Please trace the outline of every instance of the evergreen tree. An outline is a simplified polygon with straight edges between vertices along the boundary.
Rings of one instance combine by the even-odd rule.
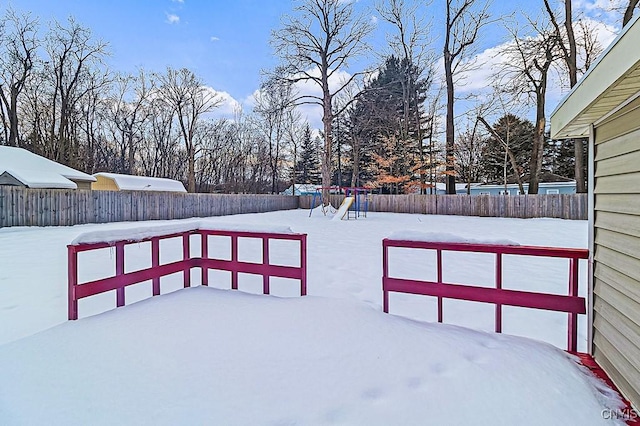
[[[578,139],[574,140],[548,140],[548,148],[544,158],[543,168],[555,174],[565,177],[575,179],[575,150],[574,143],[582,143],[583,147],[582,152],[588,152],[587,145],[588,139]],[[583,164],[587,164],[586,158],[584,159]],[[585,165],[584,176],[587,176]]]
[[[358,96],[358,100],[349,111],[348,124],[352,158],[358,161],[368,158],[372,159],[363,168],[357,167],[358,177],[361,172],[369,173],[374,181],[384,192],[395,193],[409,192],[411,187],[420,183],[420,163],[421,135],[427,132],[417,126],[423,113],[423,105],[428,84],[420,75],[419,67],[390,55],[386,60],[377,76],[370,81]]]
[[[297,163],[296,168],[296,175],[297,173],[296,183],[309,184],[320,184],[321,180],[320,173],[320,164],[319,157],[318,140],[313,140],[309,124],[305,127],[301,149],[300,158]]]
[[[493,127],[496,133],[506,142],[516,158],[516,162],[518,166],[518,170],[514,170],[508,158],[506,158],[505,149],[504,145],[494,137],[489,137],[484,145],[481,164],[483,177],[486,182],[503,183],[505,175],[505,166],[507,178],[513,177],[516,172],[521,177],[529,172],[529,165],[530,151],[534,135],[534,125],[528,120],[520,118],[512,114],[506,114],[497,121]]]

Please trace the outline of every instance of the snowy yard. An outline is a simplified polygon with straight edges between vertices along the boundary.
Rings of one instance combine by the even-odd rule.
[[[198,287],[131,304],[151,295],[150,284],[144,283],[127,288],[127,307],[115,309],[115,296],[110,293],[79,302],[80,321],[67,322],[66,245],[84,232],[141,227],[140,222],[48,228],[0,228],[0,424],[368,424],[612,424],[601,417],[601,410],[618,402],[559,348],[566,345],[567,314],[504,307],[502,335],[466,329],[493,330],[493,305],[444,300],[445,325],[430,323],[436,319],[435,302],[426,296],[391,294],[391,316],[381,312],[382,239],[397,231],[449,232],[465,238],[510,240],[523,245],[587,247],[587,222],[546,219],[512,219],[370,213],[365,220],[333,221],[317,212],[291,211],[210,218],[206,222],[272,227],[283,226],[308,235],[308,297],[299,298],[299,284],[273,279],[271,289],[276,297],[248,294],[261,292],[261,279],[241,278],[238,292],[231,292],[225,274],[210,272],[210,288]],[[565,260],[504,259],[504,288],[566,294],[568,269]],[[444,254],[445,281],[493,286],[493,259],[485,254]],[[428,279],[434,270],[428,254],[398,250],[390,269],[395,276]],[[113,274],[112,250],[80,255],[81,282]],[[148,242],[127,248],[127,271],[150,266]],[[161,247],[162,263],[181,258],[180,241],[168,241]],[[162,279],[162,294],[183,287],[180,274]],[[239,251],[247,260],[261,253],[248,242]],[[582,317],[578,350],[586,350],[585,321]],[[581,265],[581,296],[586,292],[586,264]],[[272,254],[285,260],[289,249],[285,244]],[[197,283],[200,271],[192,271],[193,283]],[[142,225],[168,225],[167,220]],[[547,343],[506,334],[529,336]]]

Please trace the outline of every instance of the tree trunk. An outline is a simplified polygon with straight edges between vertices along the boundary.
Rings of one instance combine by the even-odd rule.
[[[633,12],[635,8],[638,4],[639,0],[629,0],[629,2],[626,9],[624,13],[622,25],[624,26],[631,20],[633,16]]]
[[[189,143],[188,148],[188,193],[196,193],[195,174],[195,151],[193,145]]]
[[[327,71],[322,73],[323,77],[322,85],[323,87],[323,118],[322,118],[324,134],[324,150],[322,160],[321,172],[322,176],[322,182],[323,192],[322,190],[323,203],[325,206],[329,205],[330,197],[329,199],[330,192],[329,188],[331,185],[331,176],[332,138],[332,123],[333,119],[332,102],[332,98],[330,93],[328,84]]]
[[[11,108],[8,112],[10,128],[9,134],[9,138],[8,142],[9,146],[19,146],[18,129],[18,122],[17,99],[18,94],[17,91],[12,89],[10,102]]]
[[[446,181],[446,194],[456,194],[455,183],[454,156],[454,88],[451,59],[449,54],[445,51],[445,71],[447,91],[446,131],[446,173],[445,177]]]
[[[541,171],[542,165],[543,151],[545,139],[545,135],[544,133],[546,121],[544,110],[545,105],[544,98],[544,94],[538,96],[536,119],[536,124],[533,144],[530,162],[530,174],[528,193],[530,195],[538,194],[539,184],[539,176]]]

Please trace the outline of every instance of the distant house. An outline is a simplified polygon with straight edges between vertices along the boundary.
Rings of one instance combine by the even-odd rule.
[[[539,181],[539,187],[538,194],[576,194],[576,184],[575,180],[570,179],[548,172],[540,174]],[[504,184],[479,184],[471,187],[471,195],[521,195],[517,183],[514,182],[514,179],[507,179],[506,189]],[[528,191],[529,184],[525,182],[528,181],[528,176],[523,176],[523,186],[526,195]]]
[[[185,193],[187,192],[183,184],[179,181],[172,179],[129,175],[101,172],[93,175],[96,180],[90,187],[94,190],[119,191],[154,191],[177,192]]]
[[[589,216],[590,276],[588,296],[589,303],[588,322],[589,351],[625,396],[638,409],[640,405],[640,51],[640,18],[636,17],[626,25],[619,36],[602,54],[551,115],[551,138],[558,139],[589,137]]]
[[[0,185],[18,186],[30,188],[74,189],[91,190],[91,184],[97,180],[90,175],[58,163],[21,148],[5,146],[0,146]]]
[[[444,183],[434,183],[436,189],[435,192],[436,195],[444,195],[447,193],[446,190],[446,184]],[[462,195],[467,194],[467,183],[456,183],[455,186],[456,190],[456,194],[460,194]],[[472,188],[476,185],[480,185],[472,182],[471,186]],[[427,189],[427,194],[429,194],[429,189]]]
[[[293,185],[281,192],[282,195],[303,195],[301,196],[308,195],[312,195],[316,193],[316,188],[318,188],[322,185],[310,184],[296,184],[295,187],[295,194],[294,194]]]

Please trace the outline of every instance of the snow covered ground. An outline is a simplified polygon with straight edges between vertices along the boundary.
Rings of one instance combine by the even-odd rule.
[[[297,210],[204,219],[207,225],[283,227],[308,234],[308,298],[257,296],[262,281],[241,276],[239,292],[229,291],[226,275],[210,272],[210,288],[196,287],[115,309],[115,296],[110,294],[80,301],[80,321],[66,322],[66,245],[83,233],[127,228],[136,233],[142,225],[185,226],[185,220],[46,228],[0,228],[0,424],[481,424],[604,424],[601,409],[617,405],[616,399],[580,369],[570,356],[549,344],[513,336],[473,331],[458,325],[489,331],[493,329],[493,307],[467,302],[444,301],[444,317],[449,326],[424,322],[436,319],[435,302],[428,297],[392,294],[390,304],[392,316],[381,313],[381,239],[395,232],[451,232],[464,239],[505,240],[524,245],[587,247],[587,223],[549,219],[512,219],[370,213],[368,219],[334,221],[318,212]],[[503,287],[566,294],[568,269],[566,261],[505,258]],[[503,332],[536,338],[565,348],[567,314],[505,307]],[[493,262],[487,254],[445,254],[445,281],[493,286]],[[390,266],[393,276],[432,278],[433,266],[428,254],[397,249]],[[105,249],[80,256],[80,280],[96,279],[113,273],[113,251]],[[151,265],[148,242],[127,247],[126,271]],[[271,287],[274,296],[297,296],[300,287],[286,280],[273,280]],[[161,243],[161,263],[181,258],[179,240]],[[127,288],[127,304],[149,297],[151,284],[145,283]],[[241,260],[259,256],[259,248],[248,241],[239,243]],[[162,279],[162,293],[179,289],[183,283],[180,275]],[[285,244],[272,250],[272,256],[285,260],[294,250]],[[584,350],[585,329],[583,320],[579,335]],[[229,250],[210,246],[210,252]]]

